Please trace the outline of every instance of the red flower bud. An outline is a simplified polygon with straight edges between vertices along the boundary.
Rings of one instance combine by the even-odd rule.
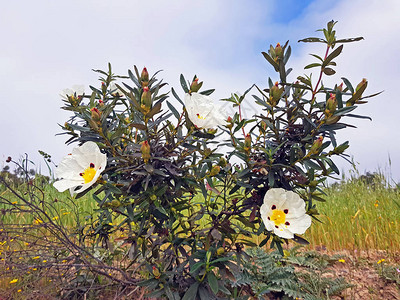
[[[150,90],[148,86],[144,86],[143,88],[143,92],[141,98],[141,107],[148,111],[151,109],[152,103],[151,94]]]
[[[204,82],[200,82],[199,84],[198,79],[197,77],[196,77],[191,84],[190,89],[191,92],[198,92],[201,87],[203,83]]]
[[[283,50],[280,44],[281,43],[277,43],[277,44],[274,50],[275,52],[276,57],[283,59]]]
[[[101,116],[101,112],[95,107],[94,106],[91,110],[91,118],[93,121],[97,123],[100,122]]]
[[[247,134],[245,137],[244,145],[244,149],[247,153],[250,150],[251,146],[251,138],[250,134]]]
[[[140,79],[141,81],[146,83],[146,86],[149,80],[149,74],[145,66],[142,71]]]
[[[150,158],[150,154],[151,150],[150,146],[147,140],[143,142],[140,151],[141,149],[142,157],[145,163],[147,163],[148,162]]]

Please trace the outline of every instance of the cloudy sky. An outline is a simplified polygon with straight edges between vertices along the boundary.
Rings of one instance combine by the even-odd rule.
[[[37,152],[42,149],[50,154],[57,163],[70,150],[64,144],[66,136],[56,136],[69,114],[61,109],[60,91],[75,84],[96,85],[98,76],[90,69],[105,69],[108,62],[112,63],[115,73],[124,74],[136,64],[140,69],[145,65],[151,73],[162,68],[162,78],[179,91],[179,76],[182,72],[189,79],[196,73],[205,82],[205,88],[216,88],[215,99],[228,97],[232,92],[242,92],[254,83],[266,88],[268,76],[277,81],[276,76],[259,52],[268,50],[270,44],[290,40],[293,50],[289,66],[293,67],[295,76],[310,72],[302,68],[314,60],[308,53],[323,53],[323,46],[296,43],[299,39],[320,34],[314,30],[324,27],[329,20],[337,20],[338,38],[363,36],[366,40],[345,45],[342,56],[338,60],[337,75],[333,82],[340,83],[340,77],[345,76],[356,85],[364,76],[369,82],[367,92],[371,94],[384,89],[383,93],[358,109],[358,113],[371,116],[374,121],[354,120],[358,128],[345,130],[338,138],[350,141],[349,154],[353,155],[361,172],[381,170],[392,174],[394,181],[400,181],[400,150],[398,117],[400,105],[395,91],[400,81],[399,64],[400,0],[362,0],[344,1],[312,0],[214,1],[153,0],[149,1],[127,0],[107,1],[103,0],[35,1],[4,1],[0,14],[0,35],[2,39],[0,50],[0,138],[0,168],[9,154],[16,159],[26,152],[39,168],[45,168]],[[349,166],[345,161],[336,161],[346,173]],[[249,97],[248,113],[253,106]],[[391,161],[391,171],[389,167],[389,156]]]

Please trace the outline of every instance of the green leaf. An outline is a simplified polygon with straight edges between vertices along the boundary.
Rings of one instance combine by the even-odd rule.
[[[184,105],[184,103],[183,102],[177,94],[174,89],[175,88],[171,88],[171,91],[173,95],[179,102],[183,107]]]
[[[304,69],[309,69],[315,67],[319,67],[322,65],[319,63],[313,63],[311,64],[310,64],[304,67]]]
[[[219,290],[218,283],[218,281],[213,272],[209,272],[208,274],[207,272],[207,277],[209,285],[211,289],[214,293],[215,294],[217,294]]]
[[[328,75],[329,76],[333,75],[337,72],[332,69],[333,68],[326,67],[323,69],[324,74]]]
[[[273,66],[276,72],[279,72],[279,66],[272,58],[268,53],[264,52],[262,52],[262,54],[267,61]]]
[[[265,244],[266,246],[266,244],[270,238],[270,235],[268,236],[262,241],[261,242],[259,245],[259,247],[263,247]]]
[[[354,114],[347,114],[346,117],[350,117],[364,119],[368,119],[372,121],[372,118],[367,116],[356,115]]]
[[[196,297],[199,285],[199,282],[195,282],[194,284],[190,286],[190,287],[186,292],[183,297],[182,300],[196,300]]]
[[[167,101],[166,102],[168,107],[174,115],[176,118],[177,119],[179,120],[180,116],[180,115],[177,110],[176,110],[172,104]]]
[[[333,51],[324,61],[322,65],[322,67],[326,67],[331,61],[341,53],[343,49],[343,45],[340,46]]]
[[[289,61],[289,59],[291,55],[291,47],[289,46],[284,56],[283,62],[286,66],[288,59]]]
[[[207,90],[200,92],[200,94],[208,96],[212,94],[215,90],[216,89],[211,89]]]
[[[354,94],[354,89],[349,80],[344,77],[341,78],[351,93]]]
[[[307,38],[297,41],[300,42],[311,43],[318,42],[323,43],[327,43],[326,41],[320,38],[312,37],[308,38]]]
[[[345,115],[349,112],[350,112],[356,108],[356,106],[352,106],[348,107],[344,107],[339,109],[335,111],[333,115],[336,116],[340,116]]]
[[[190,269],[190,273],[192,273],[192,274],[196,272],[198,269],[204,265],[206,264],[202,261],[200,261],[192,265]]]
[[[180,82],[183,89],[185,93],[188,93],[189,92],[189,88],[188,87],[185,79],[182,73],[180,76]]]
[[[295,234],[294,233],[293,241],[294,241],[302,245],[309,245],[310,243],[305,239]]]
[[[200,300],[207,300],[214,299],[214,297],[209,290],[202,286],[200,286],[199,291]]]
[[[335,44],[336,43],[346,43],[358,41],[365,39],[362,37],[358,37],[356,38],[352,38],[344,39],[336,40]]]

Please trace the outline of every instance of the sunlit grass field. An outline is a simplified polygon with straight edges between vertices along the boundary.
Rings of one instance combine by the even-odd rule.
[[[398,189],[388,187],[383,181],[370,183],[357,179],[349,179],[325,189],[326,194],[326,202],[317,202],[317,207],[320,214],[318,218],[321,222],[315,220],[304,236],[310,243],[310,247],[323,246],[330,250],[366,250],[373,249],[386,250],[390,252],[398,252],[398,245],[400,245],[400,207],[400,193]],[[45,207],[53,208],[49,215],[53,217],[55,221],[59,222],[66,226],[75,226],[76,220],[85,223],[89,217],[96,215],[97,203],[93,199],[91,193],[72,201],[68,193],[59,193],[49,184],[43,185],[44,199],[52,204]],[[1,224],[33,224],[37,221],[30,213],[26,212],[10,213],[1,214]],[[0,210],[15,205],[23,207],[24,203],[3,188],[0,193],[4,197],[9,199],[11,205],[3,205]],[[253,242],[261,242],[261,237],[255,236]],[[19,191],[23,193],[23,188]]]
[[[319,211],[321,215],[319,218],[323,223],[314,222],[314,223],[305,235],[312,245],[323,245],[332,250],[353,250],[357,249],[364,250],[374,249],[387,250],[390,252],[398,252],[400,243],[400,205],[400,193],[398,188],[388,188],[384,181],[367,184],[366,181],[351,179],[346,182],[326,189],[327,196],[325,203],[318,203]]]

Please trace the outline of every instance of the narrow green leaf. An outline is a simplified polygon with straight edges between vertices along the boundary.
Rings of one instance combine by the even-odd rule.
[[[332,69],[333,68],[326,67],[323,69],[324,74],[330,76],[335,74],[337,72]]]
[[[346,43],[358,41],[365,39],[362,37],[358,37],[356,38],[352,38],[344,39],[336,40],[335,44],[336,43]]]
[[[309,69],[315,67],[319,67],[322,65],[319,63],[312,63],[304,67],[304,69]]]
[[[324,61],[322,65],[322,67],[326,67],[329,63],[341,53],[343,49],[343,45],[340,46],[333,51]]]
[[[184,103],[183,102],[177,94],[174,89],[175,88],[171,88],[171,91],[173,95],[179,102],[183,107],[184,105]]]
[[[307,38],[297,41],[300,42],[311,43],[318,42],[323,43],[327,43],[326,41],[320,38],[312,37],[308,38]]]
[[[264,52],[262,52],[262,54],[267,61],[273,66],[276,72],[279,72],[279,66],[272,58],[268,53]]]
[[[207,90],[200,92],[200,94],[205,95],[207,96],[212,94],[215,90],[216,89],[210,89],[208,90]]]
[[[182,73],[180,76],[180,82],[183,89],[185,93],[188,93],[189,92],[189,88],[188,87],[185,79]]]
[[[343,77],[341,78],[351,93],[354,94],[354,89],[350,82],[347,78]]]
[[[190,286],[190,287],[186,292],[183,297],[182,300],[195,300],[196,298],[197,293],[199,285],[199,282],[195,282],[194,284]]]
[[[207,277],[209,285],[211,289],[214,293],[215,294],[217,294],[219,290],[218,283],[218,281],[216,277],[213,272],[209,272],[208,274],[207,272]]]
[[[176,110],[172,104],[167,101],[166,102],[168,107],[171,111],[174,114],[175,118],[179,120],[180,116],[180,115],[177,110]]]

